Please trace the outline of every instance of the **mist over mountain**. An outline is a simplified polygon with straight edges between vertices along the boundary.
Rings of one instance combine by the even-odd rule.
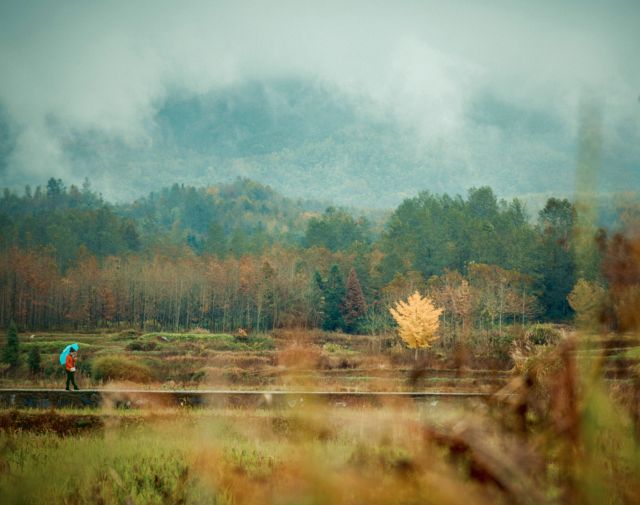
[[[175,183],[201,187],[246,177],[272,187],[287,196],[365,208],[391,208],[422,190],[463,195],[471,187],[491,186],[501,198],[517,196],[539,208],[549,195],[571,196],[576,190],[576,170],[587,149],[595,171],[591,189],[601,194],[640,189],[640,104],[637,99],[640,68],[636,63],[640,36],[635,23],[640,3],[621,0],[616,8],[591,2],[570,3],[560,12],[555,4],[474,6],[465,3],[401,2],[396,5],[365,2],[282,2],[268,7],[249,2],[193,2],[188,9],[169,2],[113,2],[109,5],[64,3],[52,10],[46,2],[4,2],[0,9],[0,61],[7,70],[0,81],[0,186],[19,190],[53,176],[78,185],[88,175],[95,189],[110,201],[126,202]],[[584,144],[585,131],[593,131],[591,146]]]
[[[126,201],[177,182],[201,186],[246,177],[272,186],[290,197],[328,201],[357,207],[390,208],[421,190],[462,194],[471,186],[491,185],[500,196],[535,199],[536,195],[571,194],[574,186],[576,149],[571,135],[559,121],[539,110],[519,108],[488,93],[477,97],[469,108],[470,135],[450,145],[447,141],[425,145],[416,134],[391,117],[374,113],[371,105],[312,82],[290,79],[267,82],[254,82],[201,94],[175,92],[159,105],[143,140],[131,144],[97,130],[69,132],[64,138],[63,150],[70,163],[71,179],[81,180],[90,175],[94,186],[110,199]],[[624,151],[608,154],[601,175],[601,191],[616,191],[640,188],[640,174]],[[11,130],[5,120],[0,142],[0,166],[6,166],[11,152]],[[20,179],[14,176],[9,185],[18,185]]]

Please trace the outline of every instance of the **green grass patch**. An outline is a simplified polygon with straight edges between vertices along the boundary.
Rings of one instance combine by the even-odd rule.
[[[227,334],[161,333],[148,333],[139,338],[140,340],[153,341],[157,342],[162,347],[170,347],[173,345],[184,343],[194,343],[201,344],[207,349],[218,351],[259,351],[275,349],[275,344],[273,338],[266,336],[257,336],[239,337]]]
[[[640,359],[640,346],[628,349],[622,356],[626,359]]]
[[[323,351],[332,354],[356,354],[356,352],[351,349],[347,347],[337,343],[327,342],[322,347]]]
[[[59,354],[63,351],[65,347],[73,343],[78,343],[79,347],[79,352],[91,350],[93,351],[101,348],[102,346],[95,344],[82,343],[75,340],[68,340],[64,341],[30,341],[21,343],[21,350],[28,352],[31,348],[35,347],[39,349],[42,354]]]

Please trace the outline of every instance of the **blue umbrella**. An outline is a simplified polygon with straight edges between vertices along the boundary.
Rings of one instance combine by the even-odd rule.
[[[73,344],[68,345],[62,352],[60,356],[60,363],[61,365],[65,365],[67,356],[72,351],[70,350],[78,351],[79,347],[77,343],[73,343]]]

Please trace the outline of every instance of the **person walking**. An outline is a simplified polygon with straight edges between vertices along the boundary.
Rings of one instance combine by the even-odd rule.
[[[74,390],[79,390],[79,389],[75,381],[76,364],[77,356],[77,351],[73,348],[67,355],[65,363],[66,375],[66,390],[70,390],[70,383],[72,383],[74,387]]]

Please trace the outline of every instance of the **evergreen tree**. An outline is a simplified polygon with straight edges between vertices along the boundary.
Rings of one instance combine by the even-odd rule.
[[[126,221],[121,227],[121,231],[122,239],[126,248],[132,251],[137,251],[141,248],[141,243],[139,234],[135,225],[132,221]]]
[[[85,195],[90,195],[91,193],[91,183],[89,178],[85,177],[82,184],[82,194]]]
[[[7,337],[3,355],[3,362],[9,364],[12,368],[16,368],[19,364],[20,359],[19,350],[19,341],[17,329],[15,322],[11,321],[7,331]]]
[[[260,316],[258,316],[258,328],[262,327],[268,329],[273,329],[277,321],[278,296],[277,295],[276,283],[277,273],[268,261],[264,261],[261,270],[260,292],[261,304]]]
[[[496,219],[499,213],[497,199],[493,191],[490,187],[485,186],[480,188],[473,188],[469,190],[467,204],[470,215],[473,217],[491,222]]]
[[[345,327],[342,315],[342,304],[345,297],[345,286],[338,265],[334,264],[330,270],[325,289],[325,316],[322,328],[328,331],[332,331]]]
[[[324,295],[325,285],[320,272],[316,270],[314,273],[310,291],[310,320],[312,327],[324,327],[325,311],[325,300]]]
[[[41,357],[39,348],[37,346],[33,346],[30,350],[28,356],[28,363],[29,369],[33,375],[40,373],[41,368]]]
[[[57,198],[61,196],[65,191],[64,185],[61,179],[56,179],[52,177],[48,180],[47,187],[47,196],[50,198]]]
[[[207,234],[205,247],[207,251],[213,254],[219,258],[224,259],[227,252],[227,240],[223,228],[219,223],[214,221],[209,225]]]
[[[247,253],[248,245],[248,239],[247,235],[244,230],[240,227],[236,227],[231,237],[229,244],[229,252],[237,258],[239,258]]]
[[[267,248],[269,241],[268,233],[264,225],[260,222],[256,227],[252,229],[248,246],[248,253],[257,255],[262,253]]]
[[[539,225],[542,237],[541,258],[539,275],[540,281],[541,302],[548,318],[557,320],[569,318],[573,313],[567,298],[576,283],[575,255],[572,241],[575,218],[575,208],[567,199],[561,200],[550,198],[545,207],[539,214]]]
[[[369,225],[364,218],[355,219],[347,212],[343,210],[339,210],[333,207],[328,207],[320,218],[313,217],[309,222],[303,243],[305,247],[323,247],[332,251],[345,250],[357,243],[369,243]]]
[[[352,333],[356,331],[359,323],[367,310],[367,306],[355,269],[351,267],[346,286],[346,293],[343,305],[343,318],[345,325],[345,329],[348,333]]]

